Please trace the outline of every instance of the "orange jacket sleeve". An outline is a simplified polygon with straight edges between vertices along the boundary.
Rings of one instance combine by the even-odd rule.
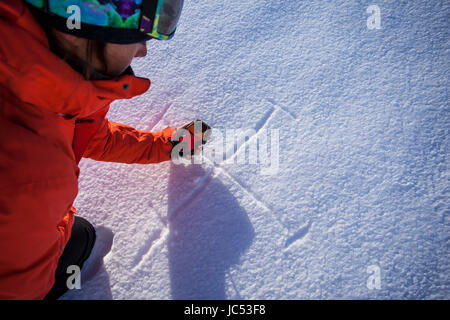
[[[172,148],[172,144],[168,139],[176,129],[167,126],[164,130],[157,132],[151,132],[138,130],[127,125],[108,121],[108,119],[104,118],[99,128],[94,136],[90,141],[83,155],[83,157],[100,161],[141,164],[157,163],[170,160],[170,155]]]

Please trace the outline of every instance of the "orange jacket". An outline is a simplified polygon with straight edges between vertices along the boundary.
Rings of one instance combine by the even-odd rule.
[[[110,122],[105,117],[111,102],[117,99],[128,99],[146,92],[150,85],[150,80],[129,75],[125,75],[109,80],[86,81],[80,74],[50,51],[46,34],[21,0],[1,0],[0,5],[0,299],[42,299],[52,287],[58,260],[70,236],[75,209],[72,205],[78,192],[79,160],[84,156],[95,160],[128,163],[155,163],[169,160],[172,146],[168,139],[175,129],[168,127],[162,131],[152,133],[138,130],[122,124]],[[72,115],[68,120],[59,114]]]

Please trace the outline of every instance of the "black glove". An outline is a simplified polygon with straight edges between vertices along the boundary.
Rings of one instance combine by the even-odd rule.
[[[202,145],[211,139],[211,127],[202,120],[194,120],[196,121],[191,121],[185,124],[176,130],[170,139],[173,146],[172,153],[172,159],[176,155],[182,157],[185,152],[192,156],[197,154],[202,150]]]

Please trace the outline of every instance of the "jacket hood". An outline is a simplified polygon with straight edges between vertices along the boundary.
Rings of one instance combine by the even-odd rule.
[[[94,113],[118,99],[128,99],[146,92],[150,86],[150,79],[133,76],[132,72],[118,77],[106,80],[85,80],[83,76],[67,63],[50,50],[47,37],[43,29],[22,1],[12,0],[2,0],[0,4],[0,55],[0,84],[9,90],[22,101],[59,113],[69,114],[81,118]]]

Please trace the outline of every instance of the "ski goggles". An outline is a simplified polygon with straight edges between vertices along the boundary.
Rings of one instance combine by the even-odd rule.
[[[145,34],[146,36],[162,40],[167,40],[173,37],[182,11],[184,0],[24,0],[28,3],[48,13],[53,16],[58,16],[66,19],[75,17],[76,9],[72,6],[78,6],[79,10],[79,20],[82,24],[81,29],[85,26],[87,30],[91,30],[92,26],[103,27],[133,31]],[[74,34],[78,33],[74,30]]]
[[[150,36],[158,39],[165,40],[172,38],[175,32],[181,13],[184,1],[185,0],[168,0],[146,1],[144,0],[143,5],[143,11],[140,23],[140,31],[146,33]]]

